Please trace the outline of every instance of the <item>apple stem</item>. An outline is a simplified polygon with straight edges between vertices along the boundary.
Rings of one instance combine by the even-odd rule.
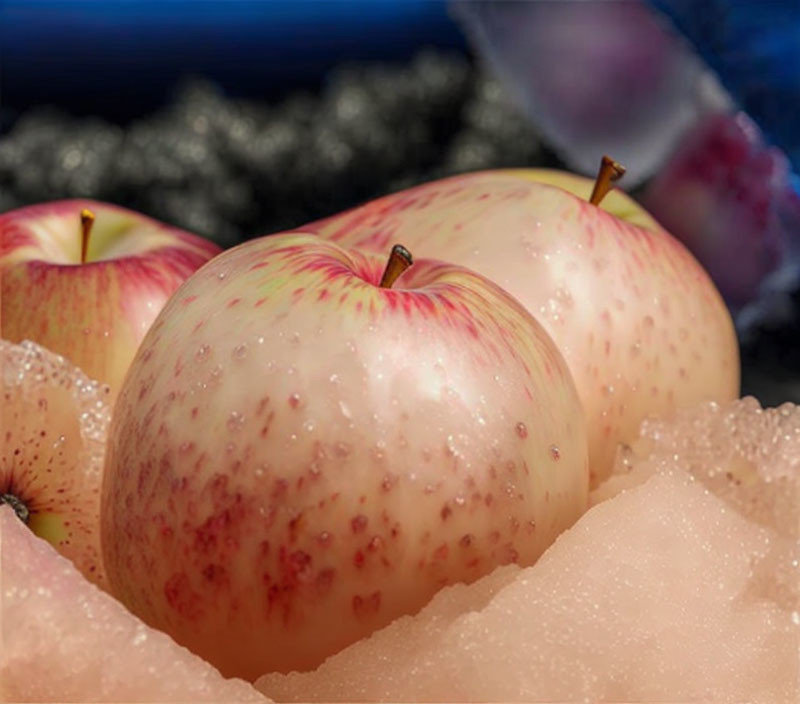
[[[30,514],[28,507],[16,495],[6,493],[8,494],[0,494],[0,505],[7,504],[12,508],[20,520],[27,524],[29,520]]]
[[[396,243],[392,249],[381,279],[379,286],[385,288],[391,288],[393,284],[401,274],[413,264],[413,259],[411,253],[402,245]]]
[[[598,206],[603,199],[611,189],[612,183],[618,180],[624,175],[626,170],[623,166],[606,155],[603,155],[600,166],[589,201],[593,205]]]
[[[90,234],[95,220],[95,215],[91,210],[84,208],[80,214],[82,231],[81,252],[81,264],[87,263],[86,262]]]

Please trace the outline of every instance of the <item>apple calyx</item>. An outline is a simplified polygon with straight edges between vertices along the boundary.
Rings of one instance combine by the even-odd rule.
[[[80,216],[82,232],[81,249],[81,254],[80,263],[82,264],[86,263],[89,239],[92,228],[95,220],[95,216],[93,212],[87,208],[81,210]]]
[[[410,252],[402,245],[396,244],[392,249],[381,279],[379,285],[381,288],[390,288],[400,275],[413,264],[413,258]]]
[[[3,494],[0,494],[0,505],[5,504],[9,505],[14,511],[18,518],[26,524],[29,522],[30,512],[26,504],[14,494],[7,493]]]
[[[595,206],[599,205],[603,199],[611,189],[612,183],[618,180],[626,173],[626,168],[606,155],[601,158],[601,164],[599,168],[589,202]]]

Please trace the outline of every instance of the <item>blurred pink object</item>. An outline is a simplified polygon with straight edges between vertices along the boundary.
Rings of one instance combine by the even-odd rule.
[[[478,2],[462,0],[452,3],[453,12],[489,64],[570,168],[593,176],[603,154],[609,154],[627,167],[624,187],[630,188],[651,175],[668,157],[685,131],[704,115],[729,109],[732,102],[717,80],[686,42],[680,40],[666,21],[641,2]]]
[[[759,129],[744,113],[714,115],[706,118],[684,138],[676,152],[650,183],[642,199],[645,206],[669,231],[684,242],[707,269],[729,304],[738,315],[739,328],[746,328],[752,320],[780,316],[791,303],[783,293],[798,285],[797,236],[800,231],[800,199],[791,187],[789,162],[781,151],[765,144]]]

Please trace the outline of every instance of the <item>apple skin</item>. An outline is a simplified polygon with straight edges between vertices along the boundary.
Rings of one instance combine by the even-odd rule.
[[[72,361],[91,378],[108,384],[115,396],[141,339],[170,295],[189,275],[221,250],[211,242],[115,205],[86,200],[64,200],[24,207],[0,215],[0,336],[14,342],[29,339]],[[81,238],[80,212],[86,207],[97,217],[90,237],[86,264],[80,264]]]
[[[107,386],[89,379],[69,361],[31,342],[25,342],[19,345],[0,339],[0,495],[0,503],[11,503],[9,496],[27,509],[27,526],[35,534],[51,543],[60,553],[72,561],[85,577],[101,588],[106,588],[100,541],[100,498],[106,441],[111,414],[110,391]]]
[[[506,563],[530,564],[586,510],[588,467],[584,418],[568,367],[543,328],[510,296],[480,275],[442,262],[419,260],[389,289],[377,287],[386,258],[344,250],[311,234],[296,233],[261,238],[227,251],[190,278],[167,304],[141,345],[119,397],[109,437],[101,526],[106,566],[115,594],[136,614],[210,661],[224,673],[252,679],[268,671],[314,668],[326,657],[402,615],[416,611],[444,584],[475,579]]]
[[[641,421],[648,416],[667,416],[678,408],[709,400],[726,402],[739,396],[740,372],[738,344],[729,312],[709,276],[685,248],[622,191],[612,190],[598,207],[587,202],[594,182],[568,173],[548,170],[507,170],[474,173],[433,182],[375,200],[347,212],[303,227],[343,246],[383,252],[388,242],[401,241],[418,256],[437,258],[473,269],[496,282],[519,300],[546,328],[568,363],[586,412],[592,488],[610,474],[618,445],[636,439]]]

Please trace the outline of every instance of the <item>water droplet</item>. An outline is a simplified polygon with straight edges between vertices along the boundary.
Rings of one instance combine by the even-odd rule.
[[[516,434],[522,439],[527,438],[528,432],[526,425],[522,422],[518,422],[515,427]]]
[[[371,454],[376,461],[381,461],[384,459],[386,446],[385,441],[379,440],[371,450]]]
[[[217,274],[218,279],[222,280],[226,278],[226,274],[225,272],[221,272]]]
[[[147,632],[141,630],[136,633],[132,639],[131,644],[135,647],[140,645],[147,640]]]
[[[247,347],[246,343],[242,343],[238,345],[233,349],[233,357],[236,359],[242,359],[246,357],[247,353]]]
[[[352,419],[352,413],[348,405],[342,400],[340,400],[338,405],[343,416],[349,420]]]
[[[235,432],[241,429],[241,428],[244,423],[244,416],[240,413],[236,411],[232,411],[227,419],[226,424],[227,429],[231,432]]]
[[[557,445],[551,445],[549,448],[549,452],[551,457],[554,461],[558,461],[560,458],[560,450]]]
[[[305,431],[310,433],[311,431],[312,433],[315,428],[315,423],[311,420],[307,420],[304,424],[303,426]]]
[[[198,349],[195,355],[195,361],[201,362],[207,359],[210,352],[210,345],[206,344],[202,344]]]

